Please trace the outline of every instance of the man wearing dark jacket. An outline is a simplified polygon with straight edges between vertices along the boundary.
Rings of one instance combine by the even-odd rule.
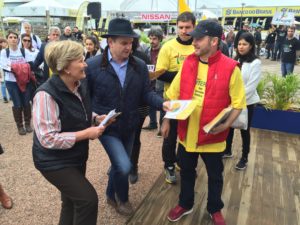
[[[169,109],[169,102],[163,102],[163,99],[155,94],[150,88],[148,70],[146,64],[141,60],[131,55],[133,38],[138,36],[133,31],[129,21],[121,18],[116,18],[110,21],[107,34],[101,36],[107,39],[108,45],[102,54],[87,60],[86,76],[88,81],[93,111],[99,115],[105,114],[114,109],[122,113],[115,123],[107,127],[106,131],[99,139],[108,155],[111,162],[111,168],[106,193],[107,203],[116,209],[117,212],[123,215],[131,215],[133,210],[128,197],[129,188],[128,177],[131,167],[130,157],[135,135],[135,131],[139,122],[139,116],[138,107],[142,101],[158,109]]]
[[[39,86],[47,80],[51,74],[51,73],[47,64],[45,60],[44,55],[45,48],[48,43],[52,41],[58,41],[60,38],[61,32],[59,28],[54,26],[52,27],[50,27],[48,33],[48,42],[42,44],[38,54],[33,64],[33,71],[38,72],[34,74],[36,74],[37,84]],[[43,71],[42,73],[39,73],[39,66],[44,62]],[[40,74],[40,76],[37,75]]]
[[[293,73],[296,60],[296,51],[300,49],[300,42],[294,37],[295,29],[294,27],[289,27],[287,30],[287,36],[283,43],[282,42],[282,47],[281,66],[282,76],[284,76],[284,77],[288,74],[289,74]]]
[[[281,25],[276,29],[277,38],[275,44],[275,49],[272,61],[280,60],[282,51],[283,43],[285,41],[287,34],[287,32],[285,26]]]
[[[262,40],[261,31],[261,27],[258,27],[256,30],[256,32],[254,34],[255,43],[256,47],[256,55],[259,56],[260,54]]]
[[[66,26],[64,29],[64,33],[61,35],[60,40],[69,40],[76,41],[76,38],[73,36],[72,31],[70,27],[71,26]]]
[[[235,37],[234,42],[234,49],[236,50],[237,48],[239,39],[242,33],[247,32],[249,32],[249,26],[246,22],[243,26],[242,30],[239,30]]]
[[[150,45],[145,51],[145,52],[151,61],[151,64],[155,67],[160,49],[161,49],[161,44],[163,37],[163,32],[161,28],[159,27],[155,27],[151,28],[148,34],[148,37],[150,41]],[[150,120],[149,125],[143,128],[143,129],[150,130],[157,129],[157,119],[156,112],[155,108],[151,107],[149,111],[149,116]],[[157,93],[162,97],[163,97],[163,91],[164,83],[165,82],[154,79],[152,80],[151,81],[151,85],[156,92]],[[159,124],[160,126],[164,115],[163,111],[160,113]],[[157,136],[161,137],[160,132],[160,127]]]

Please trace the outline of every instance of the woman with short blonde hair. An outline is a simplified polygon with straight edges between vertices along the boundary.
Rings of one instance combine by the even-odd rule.
[[[99,137],[105,129],[104,125],[91,127],[92,123],[95,119],[99,122],[106,116],[92,115],[89,94],[86,87],[85,76],[85,71],[86,64],[83,57],[83,47],[78,43],[71,41],[61,41],[48,44],[45,50],[45,59],[49,67],[53,72],[52,77],[39,87],[33,101],[33,122],[34,126],[33,157],[35,166],[48,181],[55,186],[61,192],[62,206],[59,224],[86,225],[96,225],[97,221],[98,199],[97,194],[94,188],[85,176],[86,164],[88,157],[89,139],[94,139]]]

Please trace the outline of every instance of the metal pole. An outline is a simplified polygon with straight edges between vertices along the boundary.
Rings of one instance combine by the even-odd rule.
[[[46,19],[47,27],[49,30],[50,26],[50,16],[49,9],[47,9],[46,12]]]
[[[197,0],[195,0],[195,10],[194,10],[196,13],[197,9]]]
[[[244,10],[245,3],[242,3],[241,17],[240,24],[240,31],[242,28],[243,14],[243,10]]]

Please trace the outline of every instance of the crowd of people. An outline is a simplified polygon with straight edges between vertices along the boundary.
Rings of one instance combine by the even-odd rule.
[[[250,128],[255,106],[260,100],[256,90],[261,77],[261,61],[259,57],[262,40],[260,27],[252,35],[247,24],[236,35],[232,30],[225,36],[221,25],[215,20],[207,19],[196,24],[196,18],[191,12],[183,12],[177,18],[177,36],[162,45],[163,31],[158,26],[153,26],[148,34],[150,46],[144,50],[139,44],[139,35],[133,31],[130,21],[122,18],[115,18],[110,21],[107,33],[101,36],[107,42],[105,47],[100,47],[98,35],[85,36],[75,27],[66,26],[63,32],[55,26],[49,28],[47,39],[44,43],[37,35],[33,34],[29,23],[23,23],[25,33],[20,35],[12,31],[8,32],[6,38],[0,38],[1,56],[0,60],[2,81],[1,88],[4,102],[12,101],[12,113],[20,136],[33,132],[33,160],[35,166],[45,179],[60,191],[62,203],[61,213],[59,221],[60,225],[92,225],[97,223],[98,204],[98,194],[85,175],[89,148],[89,140],[98,139],[109,157],[111,165],[107,172],[108,180],[105,197],[108,205],[113,208],[121,215],[130,216],[134,211],[129,199],[129,181],[132,185],[138,181],[138,164],[141,147],[140,137],[142,130],[158,130],[157,137],[163,137],[162,156],[164,163],[165,181],[170,184],[177,184],[176,167],[180,172],[180,193],[177,205],[168,212],[168,219],[174,222],[193,212],[195,181],[197,177],[196,169],[199,156],[203,159],[208,177],[208,187],[207,210],[211,217],[214,225],[225,225],[226,223],[221,211],[224,206],[221,195],[223,188],[223,160],[233,156],[231,148],[235,129],[230,126],[239,116],[242,110],[247,110],[247,129],[240,130],[242,138],[242,155],[236,166],[236,170],[246,170],[250,150]],[[280,57],[283,77],[293,72],[299,41],[294,36],[295,29],[291,27],[285,28],[271,29],[265,41],[268,59],[276,60]],[[163,119],[165,112],[172,110],[170,100],[191,100],[197,101],[196,108],[185,121]],[[233,108],[228,118],[209,133],[204,132],[203,127],[228,105]],[[0,184],[0,200],[4,208],[12,209],[12,199],[5,193]],[[118,117],[110,120],[105,124],[101,123],[113,109],[122,114]],[[143,127],[146,116],[150,117],[148,126]],[[161,114],[158,120],[157,111]]]
[[[232,29],[228,33],[225,40],[228,46],[231,58],[233,56],[233,52],[237,49],[238,42],[240,35],[246,32],[249,32],[253,34],[256,48],[256,56],[265,56],[266,54],[266,59],[269,59],[273,61],[281,61],[281,72],[283,77],[294,72],[294,66],[297,62],[297,58],[300,56],[296,54],[297,50],[300,50],[300,40],[295,31],[295,26],[288,26],[280,25],[276,27],[273,24],[267,32],[266,40],[263,40],[262,35],[262,28],[258,27],[253,31],[247,23],[245,23],[240,31],[235,34]],[[263,47],[265,50],[264,52],[260,52]]]

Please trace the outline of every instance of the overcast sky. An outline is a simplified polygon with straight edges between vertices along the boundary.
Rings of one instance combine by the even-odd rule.
[[[189,2],[190,7],[193,11],[195,8],[195,1],[197,1],[197,9],[204,5],[215,8],[216,7],[241,7],[241,4],[244,3],[248,6],[300,6],[300,0],[186,0],[186,2]],[[153,5],[160,5],[157,7],[163,9],[167,7],[170,9],[170,5],[175,6],[178,0],[131,0],[127,0],[128,3],[134,6],[134,10],[138,11],[142,9],[146,4],[150,6],[152,1],[153,1]],[[120,4],[125,0],[99,0],[102,4],[103,10],[120,10]],[[79,5],[84,0],[57,0],[61,3]],[[175,7],[172,11],[177,9]],[[90,0],[93,1],[98,1],[96,0]]]

